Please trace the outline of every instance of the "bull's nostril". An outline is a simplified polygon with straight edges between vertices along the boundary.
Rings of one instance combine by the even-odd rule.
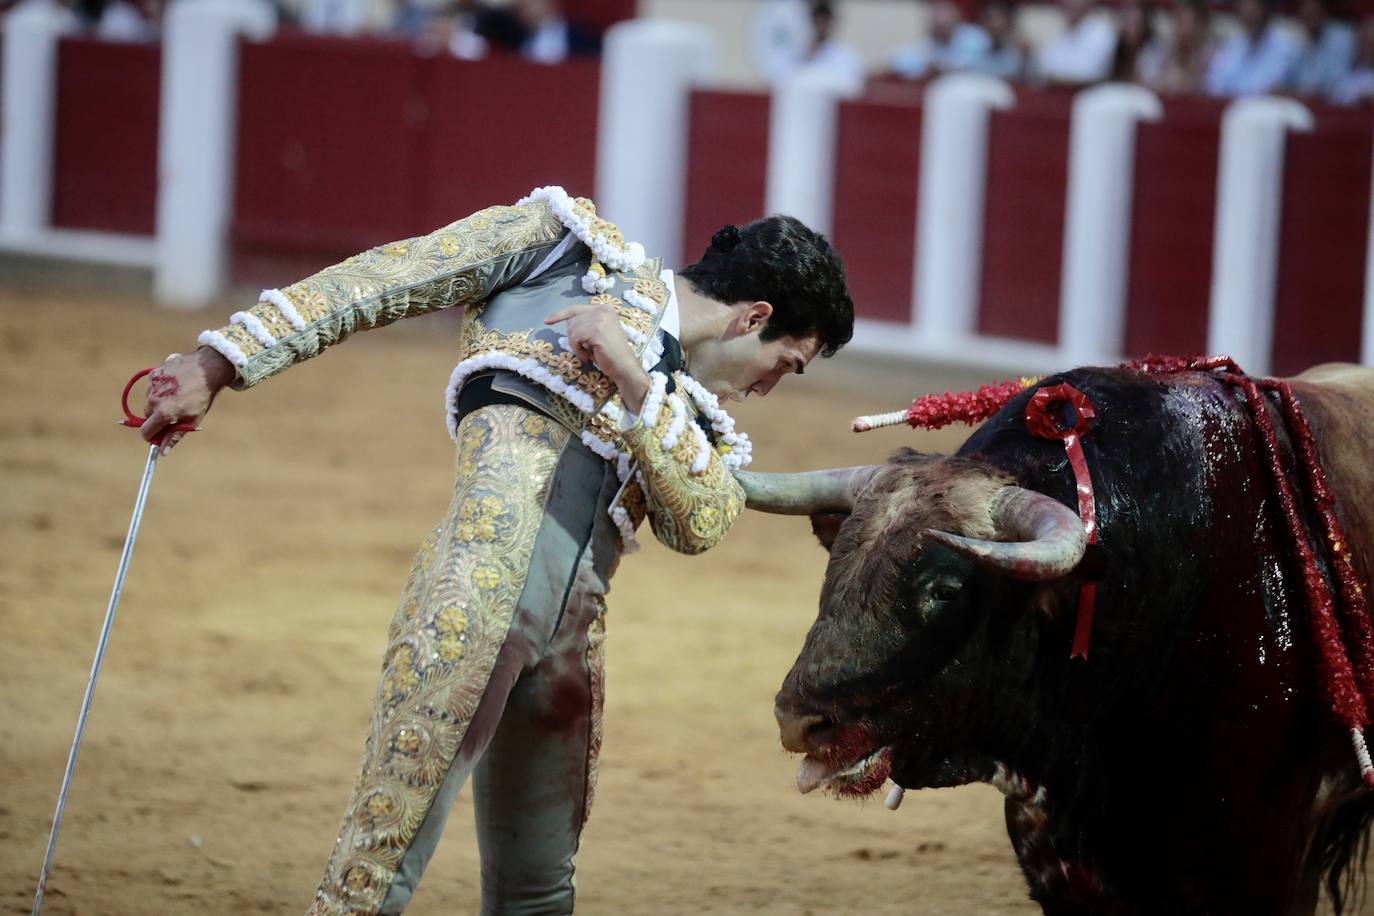
[[[781,742],[785,749],[791,752],[805,752],[812,749],[817,732],[827,731],[831,723],[823,715],[798,713],[778,705],[774,711],[779,725]]]

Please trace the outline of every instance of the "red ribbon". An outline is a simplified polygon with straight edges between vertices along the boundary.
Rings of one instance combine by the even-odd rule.
[[[1070,385],[1060,384],[1039,389],[1028,403],[1025,418],[1028,430],[1039,437],[1062,441],[1075,477],[1080,518],[1088,535],[1088,544],[1097,543],[1097,530],[1094,493],[1088,467],[1081,443],[1082,436],[1088,432],[1096,411],[1087,397]],[[1071,658],[1087,658],[1095,601],[1096,583],[1088,582],[1081,586]]]

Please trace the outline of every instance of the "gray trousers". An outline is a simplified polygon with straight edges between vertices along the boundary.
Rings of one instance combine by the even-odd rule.
[[[614,470],[554,421],[520,407],[500,404],[475,411],[461,422],[454,498],[447,514],[418,554],[394,621],[359,779],[311,914],[403,912],[438,842],[458,791],[472,774],[481,864],[483,914],[568,914],[574,905],[574,859],[594,791],[596,761],[601,742],[602,650],[607,582],[618,557],[618,539],[606,509],[617,485]]]

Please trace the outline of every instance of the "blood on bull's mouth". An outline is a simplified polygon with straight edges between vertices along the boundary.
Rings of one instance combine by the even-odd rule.
[[[802,759],[797,772],[797,785],[800,792],[806,794],[819,787],[823,787],[839,795],[847,797],[862,797],[877,791],[887,779],[891,771],[891,747],[883,746],[847,762],[836,763],[808,755]]]

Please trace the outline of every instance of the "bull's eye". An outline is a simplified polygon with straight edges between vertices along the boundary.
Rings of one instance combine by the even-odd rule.
[[[942,584],[934,587],[931,593],[932,600],[938,603],[948,603],[953,601],[958,595],[958,588],[952,584]]]

